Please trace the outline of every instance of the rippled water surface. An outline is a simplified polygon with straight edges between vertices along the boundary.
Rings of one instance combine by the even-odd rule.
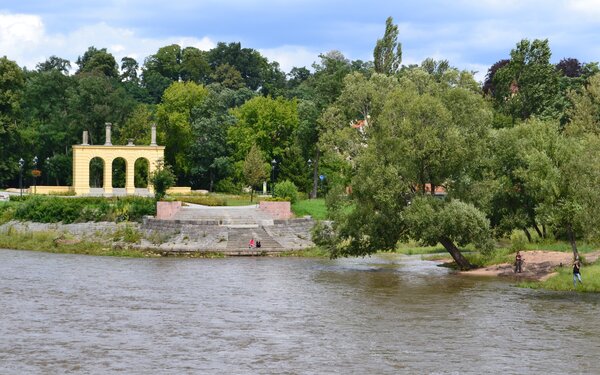
[[[469,374],[535,374],[600,373],[600,296],[526,290],[512,287],[510,282],[453,275],[446,270],[414,257],[389,256],[336,260],[285,258],[170,259],[128,259],[0,250],[0,374],[70,373],[177,374]]]

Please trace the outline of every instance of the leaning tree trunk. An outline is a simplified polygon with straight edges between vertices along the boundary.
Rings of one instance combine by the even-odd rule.
[[[523,230],[526,236],[529,243],[533,242],[532,241],[532,238],[530,233],[526,227],[524,227]]]
[[[578,258],[579,256],[576,244],[575,235],[571,224],[567,225],[567,232],[569,240],[572,250],[574,257],[574,258]]]
[[[536,222],[535,224],[534,222],[533,226],[536,232],[540,238],[544,238],[544,236],[542,232]]]
[[[440,238],[440,242],[444,247],[450,254],[458,266],[462,270],[468,270],[472,268],[472,265],[468,261],[462,254],[460,251],[450,239],[446,237]]]

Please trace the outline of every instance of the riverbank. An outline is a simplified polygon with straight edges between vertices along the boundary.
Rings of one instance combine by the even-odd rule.
[[[524,261],[522,273],[514,273],[514,265],[510,263],[504,263],[467,271],[460,272],[461,275],[496,277],[509,277],[519,281],[518,286],[533,289],[542,289],[562,291],[600,292],[600,265],[598,261],[600,257],[600,250],[582,254],[585,264],[582,268],[582,275],[585,275],[584,284],[573,287],[572,278],[572,253],[566,252],[536,250],[521,252]]]
[[[188,225],[173,222],[173,227],[154,227],[133,222],[120,223],[108,222],[90,222],[69,224],[24,222],[13,221],[0,225],[0,248],[41,251],[56,253],[68,253],[107,256],[144,257],[173,256],[188,257],[263,256],[321,257],[326,255],[308,240],[309,221],[296,221],[268,227],[253,227],[233,228],[217,225]],[[261,239],[264,245],[260,248],[247,249],[248,240],[244,237]]]

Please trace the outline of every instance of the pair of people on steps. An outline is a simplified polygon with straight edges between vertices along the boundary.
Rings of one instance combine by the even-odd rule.
[[[249,243],[248,247],[250,251],[253,247],[259,248],[261,247],[261,243],[260,240],[259,240],[255,242],[254,238],[251,238],[249,242]]]

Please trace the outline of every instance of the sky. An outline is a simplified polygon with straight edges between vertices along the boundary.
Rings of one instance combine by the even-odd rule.
[[[426,0],[416,1],[394,0],[79,0],[0,0],[0,54],[30,69],[53,55],[70,60],[75,69],[75,62],[89,47],[106,48],[118,61],[125,56],[134,57],[141,65],[145,58],[164,46],[176,43],[183,47],[192,46],[205,50],[211,49],[219,42],[241,42],[243,47],[256,49],[271,61],[277,61],[285,73],[295,66],[310,67],[320,54],[339,49],[349,60],[371,60],[376,41],[384,35],[386,17],[391,16],[399,28],[399,40],[402,44],[403,64],[419,63],[426,58],[447,59],[452,66],[477,72],[475,77],[481,81],[492,64],[507,57],[520,39],[548,39],[553,53],[552,63],[569,56],[584,62],[600,61],[600,0]]]

